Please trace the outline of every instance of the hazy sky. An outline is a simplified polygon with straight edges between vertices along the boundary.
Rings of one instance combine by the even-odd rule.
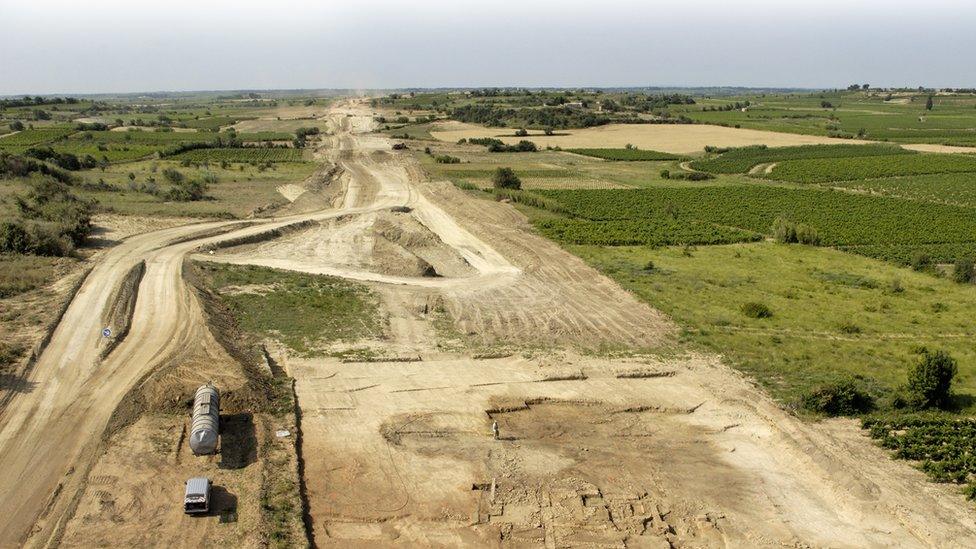
[[[0,94],[109,92],[261,88],[361,88],[512,85],[535,86],[716,85],[803,87],[840,87],[856,81],[876,85],[976,87],[976,0],[670,0],[665,2],[626,0],[455,0],[451,1],[333,0],[155,0],[0,0]]]

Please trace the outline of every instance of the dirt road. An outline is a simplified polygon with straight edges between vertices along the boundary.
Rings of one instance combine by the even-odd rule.
[[[409,192],[398,194],[402,189],[380,188],[371,204],[362,208],[350,207],[259,222],[253,224],[234,221],[194,224],[134,236],[103,254],[74,298],[46,349],[29,374],[26,385],[36,389],[13,396],[0,421],[0,547],[14,547],[26,541],[33,545],[43,545],[56,533],[93,460],[107,422],[123,396],[146,373],[178,354],[181,350],[209,337],[199,304],[187,289],[180,273],[185,256],[196,247],[218,244],[221,240],[244,237],[306,221],[313,221],[386,208],[409,201]],[[99,357],[108,342],[99,319],[112,304],[113,295],[133,266],[144,261],[147,266],[139,290],[128,336],[104,360]],[[224,234],[202,238],[192,237],[223,230]]]
[[[967,502],[946,487],[927,483],[920,472],[888,459],[849,423],[806,424],[789,415],[715,357],[675,354],[672,323],[551,242],[533,234],[511,206],[469,198],[446,183],[428,182],[409,154],[391,154],[385,138],[367,134],[373,120],[360,104],[335,108],[330,117],[333,141],[316,154],[345,170],[341,207],[248,224],[222,221],[174,228],[131,237],[101,256],[28,378],[36,388],[13,397],[0,422],[0,547],[47,544],[56,538],[98,453],[101,436],[120,399],[146,373],[193,345],[214,345],[199,305],[181,277],[182,260],[197,249],[299,223],[311,224],[291,236],[199,258],[337,275],[363,280],[380,291],[390,322],[390,338],[374,343],[421,361],[341,363],[337,360],[277,357],[295,379],[303,417],[306,480],[315,539],[319,546],[433,545],[598,546],[690,544],[704,546],[976,546],[976,524]],[[128,335],[104,360],[98,358],[106,344],[99,321],[127,273],[142,260],[146,265]],[[521,353],[487,358],[441,350],[428,305],[435,296],[459,338],[488,346],[520,345]],[[455,275],[434,277],[391,274],[368,268],[388,250],[428,257],[436,269]],[[385,223],[427,234],[419,248],[379,227]],[[609,351],[636,348],[668,350],[667,354],[615,360]],[[577,354],[577,346],[608,351],[598,356]],[[500,441],[489,437],[491,421],[501,424]],[[393,206],[409,208],[409,214],[387,215]],[[381,248],[379,234],[400,248]],[[315,244],[324,238],[335,245],[323,248]]]

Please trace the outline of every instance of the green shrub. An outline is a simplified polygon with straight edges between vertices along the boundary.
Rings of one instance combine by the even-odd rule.
[[[788,221],[781,217],[777,217],[774,221],[772,228],[773,235],[776,241],[782,243],[790,243],[797,242],[796,225]]]
[[[778,216],[774,221],[772,228],[773,235],[776,240],[781,243],[798,243],[810,245],[819,245],[820,241],[819,235],[815,228],[805,224],[797,224]]]
[[[11,221],[4,221],[0,223],[0,252],[24,254],[29,253],[31,249],[31,243],[30,236],[22,223]]]
[[[173,201],[185,202],[202,200],[206,196],[206,192],[208,187],[206,183],[202,180],[194,179],[195,180],[183,181],[175,184],[166,194],[166,198]]]
[[[183,174],[177,170],[173,168],[167,168],[162,171],[162,175],[170,182],[174,184],[178,184],[183,182],[185,178]],[[189,159],[186,160],[189,162]]]
[[[845,380],[827,383],[814,388],[802,396],[801,403],[802,407],[809,411],[830,416],[853,415],[867,413],[874,409],[875,404],[874,399],[854,378]]]
[[[819,235],[815,228],[804,224],[798,224],[796,231],[796,237],[799,243],[814,246],[819,245],[820,241]]]
[[[508,167],[500,167],[495,170],[492,179],[492,181],[494,188],[501,189],[521,189],[521,181],[512,169]]]
[[[751,318],[760,319],[771,318],[773,314],[770,308],[766,304],[758,302],[748,302],[742,305],[741,309],[744,315]]]
[[[953,274],[953,280],[958,283],[972,283],[976,277],[976,265],[971,257],[965,257],[957,260],[954,265]]]
[[[923,251],[913,253],[910,262],[912,268],[917,271],[924,271],[929,269],[933,263],[930,255]]]
[[[931,352],[924,348],[921,358],[909,369],[907,389],[909,404],[916,409],[941,408],[947,408],[950,403],[952,381],[958,370],[956,362],[946,351]]]

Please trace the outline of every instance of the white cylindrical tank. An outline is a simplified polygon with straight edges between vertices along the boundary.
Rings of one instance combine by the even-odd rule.
[[[215,453],[218,444],[219,422],[219,391],[210,383],[209,383],[198,388],[195,395],[193,407],[189,441],[191,450],[197,455]]]

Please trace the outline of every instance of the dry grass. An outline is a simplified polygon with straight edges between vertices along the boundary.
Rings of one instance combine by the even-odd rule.
[[[0,298],[6,298],[44,286],[50,283],[62,273],[68,264],[75,263],[70,259],[11,254],[2,254],[0,258]]]

